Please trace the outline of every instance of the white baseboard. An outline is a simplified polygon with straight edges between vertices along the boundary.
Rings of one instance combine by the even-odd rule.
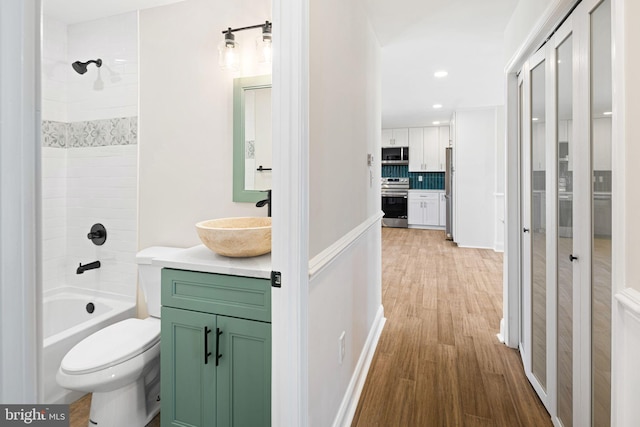
[[[373,357],[386,320],[384,316],[384,309],[381,304],[376,314],[376,317],[367,337],[364,347],[358,360],[357,364],[344,396],[335,419],[333,423],[333,427],[347,427],[351,425],[370,366]]]

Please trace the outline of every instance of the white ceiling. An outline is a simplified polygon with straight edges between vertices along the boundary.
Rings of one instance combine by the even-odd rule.
[[[375,31],[382,47],[382,127],[429,126],[436,120],[448,122],[453,111],[460,109],[504,104],[504,77],[505,55],[503,49],[503,38],[504,30],[519,0],[364,0]],[[432,73],[442,69],[448,71],[448,76],[439,80]],[[433,104],[443,104],[443,109],[433,110]]]
[[[178,2],[184,0],[111,0],[107,1],[85,0],[42,0],[44,14],[45,14],[61,22],[68,24],[89,21],[119,14]]]

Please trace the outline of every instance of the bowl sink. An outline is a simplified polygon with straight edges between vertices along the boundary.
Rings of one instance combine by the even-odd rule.
[[[196,224],[196,228],[199,238],[207,248],[221,255],[229,257],[251,257],[265,254],[271,251],[271,217],[235,217],[233,218],[223,218],[203,221]]]

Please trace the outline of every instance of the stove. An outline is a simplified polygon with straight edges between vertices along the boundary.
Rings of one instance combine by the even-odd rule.
[[[408,213],[408,200],[409,178],[395,177],[381,178],[381,190],[382,208],[384,215],[382,222],[383,226],[389,227],[408,228],[408,223],[407,217]]]

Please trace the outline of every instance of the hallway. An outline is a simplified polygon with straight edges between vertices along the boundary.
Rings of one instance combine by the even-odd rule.
[[[356,427],[486,426],[552,426],[549,415],[525,377],[518,352],[503,345],[496,338],[502,313],[502,254],[490,250],[462,249],[445,240],[442,231],[382,228],[382,300],[387,321],[376,350],[352,425]]]

